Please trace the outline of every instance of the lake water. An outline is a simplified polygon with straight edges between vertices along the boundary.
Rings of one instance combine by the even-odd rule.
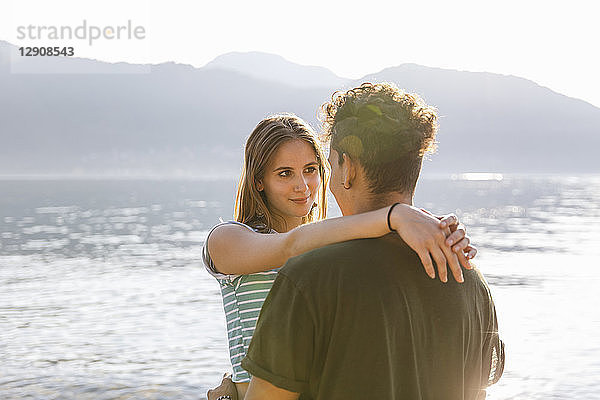
[[[199,254],[208,229],[220,219],[231,219],[235,186],[234,180],[0,180],[0,399],[198,399],[229,370],[224,319],[218,285],[202,268]],[[480,251],[475,261],[488,279],[496,302],[501,334],[506,343],[507,363],[503,379],[489,391],[489,399],[600,399],[600,261],[600,176],[490,176],[467,176],[455,178],[426,178],[420,182],[416,203],[437,213],[457,212]]]

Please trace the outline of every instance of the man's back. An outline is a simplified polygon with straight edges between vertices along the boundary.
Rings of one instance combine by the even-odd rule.
[[[384,238],[357,240],[324,247],[290,260],[282,270],[265,305],[244,367],[251,373],[287,390],[304,393],[301,398],[330,399],[475,399],[487,385],[493,351],[500,352],[494,307],[486,284],[477,271],[465,271],[465,283],[461,284],[452,281],[445,284],[427,277],[416,254],[393,235]]]

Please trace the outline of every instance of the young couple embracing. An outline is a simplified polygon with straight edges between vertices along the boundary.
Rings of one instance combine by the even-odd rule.
[[[483,399],[486,387],[500,379],[504,364],[503,343],[499,340],[495,310],[490,291],[481,274],[469,264],[476,253],[455,215],[438,218],[412,205],[424,155],[433,149],[438,126],[436,110],[416,95],[407,93],[390,84],[365,84],[350,90],[333,94],[331,101],[322,106],[325,136],[330,148],[327,160],[312,128],[295,115],[276,115],[260,121],[246,142],[243,172],[238,188],[234,221],[219,224],[211,230],[204,245],[203,258],[207,270],[218,280],[222,293],[233,374],[208,393],[208,400],[240,399]],[[326,219],[326,187],[330,188],[344,217]]]

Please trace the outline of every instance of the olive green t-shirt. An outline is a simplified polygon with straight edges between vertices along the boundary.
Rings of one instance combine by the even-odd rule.
[[[465,270],[465,283],[459,284],[451,279],[445,284],[427,276],[417,255],[394,234],[382,238],[354,240],[324,247],[290,259],[281,270],[263,306],[251,344],[241,366],[252,374],[288,391],[303,393],[300,399],[363,399],[432,400],[477,399],[485,397],[485,387],[498,379],[502,372],[504,359],[502,344],[498,338],[495,310],[488,287],[477,270]]]

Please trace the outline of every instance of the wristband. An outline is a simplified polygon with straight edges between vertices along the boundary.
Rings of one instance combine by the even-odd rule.
[[[397,202],[392,205],[391,206],[388,212],[387,217],[387,223],[388,227],[391,232],[395,232],[391,225],[391,214],[394,207],[400,204],[402,204],[398,202]]]

